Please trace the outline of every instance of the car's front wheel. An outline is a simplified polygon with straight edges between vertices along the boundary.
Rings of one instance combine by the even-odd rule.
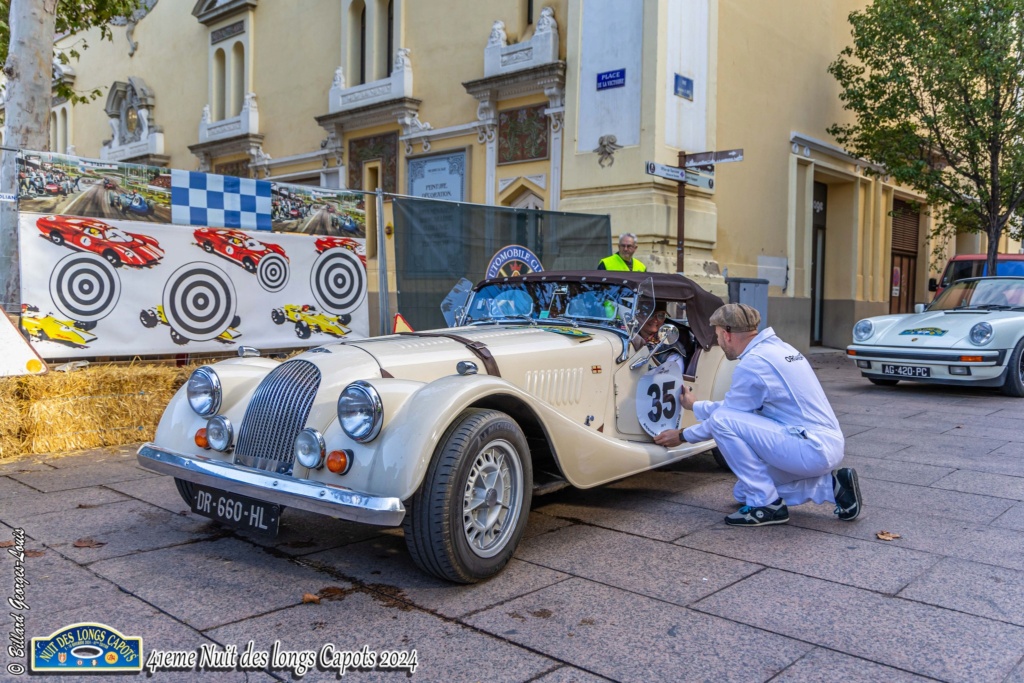
[[[710,450],[710,452],[713,458],[720,469],[730,472],[732,472],[731,468],[728,463],[721,451],[717,447]]]
[[[873,384],[880,386],[894,386],[898,384],[899,380],[895,379],[888,379],[869,377],[869,381]]]
[[[54,244],[59,245],[63,245],[65,240],[62,234],[55,230],[49,234],[49,238]]]
[[[1015,397],[1024,397],[1024,338],[1022,338],[1015,347],[1009,359],[1007,374],[1001,389],[1004,394]]]
[[[507,564],[513,555],[525,529],[532,496],[532,462],[525,436],[515,421],[507,414],[493,410],[470,409],[464,412],[447,430],[434,454],[421,487],[411,500],[403,525],[407,547],[415,563],[427,573],[458,583],[473,583],[493,576]]]

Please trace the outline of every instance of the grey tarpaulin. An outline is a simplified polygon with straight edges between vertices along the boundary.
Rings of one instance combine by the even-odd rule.
[[[506,247],[515,245],[523,247],[535,256],[544,270],[574,270],[594,268],[600,260],[611,253],[611,228],[609,216],[519,209],[412,198],[396,197],[392,200],[395,225],[396,276],[398,291],[398,309],[414,329],[424,330],[446,326],[439,306],[454,284],[464,277],[474,282],[499,275],[510,275],[516,264],[532,260],[510,251],[511,260],[500,272],[487,273],[488,267],[495,255]]]

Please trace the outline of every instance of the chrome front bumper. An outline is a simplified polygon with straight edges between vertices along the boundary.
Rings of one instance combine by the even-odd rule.
[[[150,443],[141,445],[137,456],[139,464],[146,469],[210,487],[265,501],[346,520],[382,526],[399,526],[407,512],[399,498],[369,496],[351,490],[338,488],[311,481],[299,480],[269,472],[259,471],[233,464],[181,455]]]

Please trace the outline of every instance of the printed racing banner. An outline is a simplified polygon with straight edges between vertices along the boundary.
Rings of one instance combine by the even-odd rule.
[[[22,267],[22,329],[43,359],[106,355],[144,355],[225,350],[226,346],[242,344],[262,349],[317,345],[341,338],[358,338],[369,336],[366,297],[365,239],[322,235],[298,235],[207,227],[191,228],[135,221],[21,213],[19,242]]]

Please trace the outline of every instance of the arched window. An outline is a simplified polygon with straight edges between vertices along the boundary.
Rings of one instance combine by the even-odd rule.
[[[240,114],[243,106],[245,91],[245,51],[242,42],[235,42],[232,48],[232,69],[231,96],[232,109],[231,116],[236,116]]]
[[[362,6],[360,13],[359,24],[359,44],[358,48],[359,68],[359,83],[363,84],[367,82],[367,44],[366,40],[367,28],[366,6],[361,2]]]
[[[49,134],[50,139],[49,144],[50,151],[54,152],[58,151],[57,147],[58,143],[57,136],[57,116],[55,111],[51,111],[50,119]]]
[[[212,86],[212,97],[213,103],[212,120],[217,121],[225,118],[226,104],[226,56],[223,49],[218,49],[214,55]]]
[[[386,45],[387,47],[385,58],[386,64],[386,73],[389,77],[392,72],[394,57],[394,0],[388,0],[387,5]]]
[[[57,152],[62,153],[66,153],[69,144],[68,137],[68,113],[66,107],[62,107],[58,113],[57,138]]]

